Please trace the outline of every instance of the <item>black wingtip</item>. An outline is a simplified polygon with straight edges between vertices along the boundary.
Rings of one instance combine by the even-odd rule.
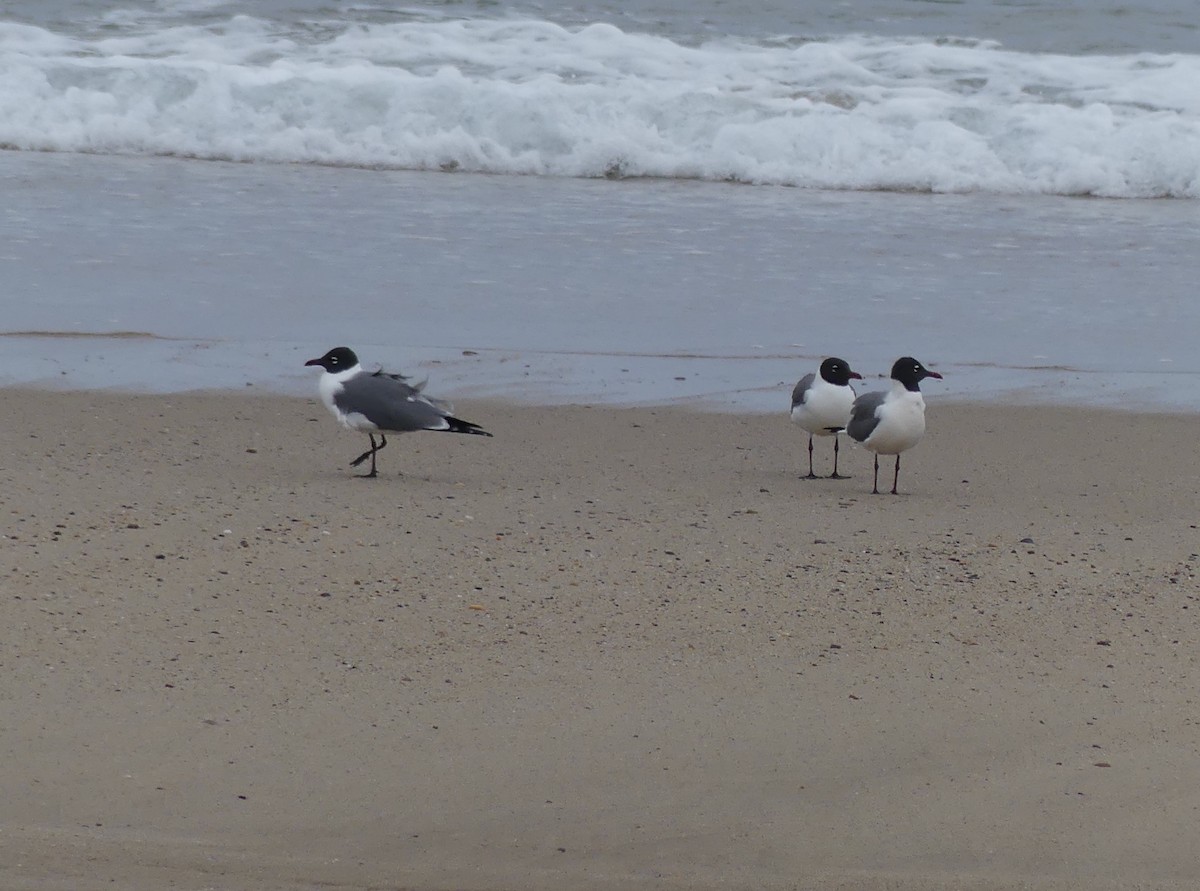
[[[479,427],[481,426],[450,416],[445,418],[449,425],[445,432],[459,433],[477,435],[491,437],[494,435]]]

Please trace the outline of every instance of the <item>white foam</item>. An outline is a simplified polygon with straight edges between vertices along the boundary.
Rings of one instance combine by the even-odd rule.
[[[0,144],[18,149],[173,155],[213,159],[588,177],[635,176],[712,179],[838,189],[1068,194],[1119,197],[1200,197],[1200,55],[1075,56],[1011,52],[982,41],[925,42],[855,36],[808,43],[726,41],[690,46],[601,24],[569,29],[545,21],[492,19],[376,24],[321,23],[288,31],[247,15],[213,24],[120,30],[116,37],[70,38],[28,25],[0,23]]]

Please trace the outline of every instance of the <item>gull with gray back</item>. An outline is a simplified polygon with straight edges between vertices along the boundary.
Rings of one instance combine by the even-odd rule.
[[[849,382],[853,379],[861,380],[863,376],[851,370],[847,361],[831,356],[821,363],[818,372],[805,375],[793,389],[790,413],[790,419],[808,433],[808,453],[809,471],[806,479],[817,479],[813,466],[813,436],[832,436],[834,441],[834,461],[830,479],[842,479],[838,472],[839,436],[849,422],[855,393]]]
[[[307,361],[305,366],[320,366],[324,371],[317,386],[322,402],[345,428],[368,433],[371,448],[351,462],[351,466],[358,466],[369,458],[372,466],[365,477],[372,478],[377,475],[376,454],[387,445],[385,433],[400,433],[420,431],[448,432],[492,436],[479,426],[453,416],[451,406],[423,394],[424,383],[410,384],[406,376],[382,371],[368,372],[362,369],[356,354],[347,347],[335,347],[320,358]],[[376,444],[375,433],[380,434],[380,442]]]
[[[889,391],[865,393],[854,401],[851,417],[846,429],[851,438],[861,443],[875,454],[873,494],[878,494],[879,454],[895,455],[895,467],[892,494],[897,494],[900,453],[915,446],[925,433],[925,403],[919,387],[920,381],[927,378],[942,379],[940,374],[929,370],[913,357],[902,357],[895,362],[891,370],[892,386]]]

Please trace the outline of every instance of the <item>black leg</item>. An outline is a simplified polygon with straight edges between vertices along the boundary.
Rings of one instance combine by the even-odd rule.
[[[893,487],[890,493],[894,495],[898,494],[897,490],[898,482],[898,477],[900,466],[900,456],[898,452],[896,456],[894,478]]]
[[[376,459],[376,454],[378,449],[375,445],[374,437],[370,435],[370,440],[372,445],[372,449],[370,454],[371,462],[371,468],[369,473],[365,474],[363,478],[374,478],[377,476]]]
[[[371,472],[367,474],[367,478],[373,478],[377,475],[376,466],[376,453],[384,448],[387,444],[386,436],[381,433],[380,442],[376,449],[373,436],[371,438],[373,449],[371,456]]]
[[[369,437],[371,442],[371,449],[361,454],[350,463],[350,466],[354,467],[358,466],[368,458],[373,456],[376,448],[373,436],[369,433]]]
[[[814,472],[813,465],[813,452],[814,450],[813,437],[810,433],[808,444],[808,449],[809,471],[807,477],[803,477],[806,479],[815,479],[817,478]]]
[[[362,475],[362,478],[373,478],[377,476],[376,461],[376,455],[377,451],[382,450],[387,444],[386,436],[381,433],[380,442],[377,446],[373,434],[368,434],[371,445],[371,449],[359,456],[351,462],[351,466],[357,466],[364,462],[369,457],[371,461],[371,467],[370,472]]]
[[[878,459],[878,454],[876,454],[874,460],[874,481],[872,494],[879,494],[877,486],[879,464]]]
[[[842,479],[846,478],[839,474],[838,471],[839,445],[840,437],[836,432],[834,435],[834,454],[833,471],[829,479]]]

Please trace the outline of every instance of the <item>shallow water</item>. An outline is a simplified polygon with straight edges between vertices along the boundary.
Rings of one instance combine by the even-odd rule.
[[[11,152],[0,155],[6,205],[0,217],[0,267],[6,286],[1,383],[164,390],[253,386],[294,393],[312,392],[312,374],[301,363],[335,345],[352,345],[365,363],[431,376],[431,393],[537,401],[686,402],[744,410],[780,410],[795,380],[831,352],[867,375],[885,374],[895,356],[911,353],[947,377],[926,387],[931,398],[993,398],[1170,408],[1200,407],[1200,362],[1193,345],[1200,309],[1193,299],[1195,204],[1186,202],[812,191],[685,181],[615,181],[378,171]]]

